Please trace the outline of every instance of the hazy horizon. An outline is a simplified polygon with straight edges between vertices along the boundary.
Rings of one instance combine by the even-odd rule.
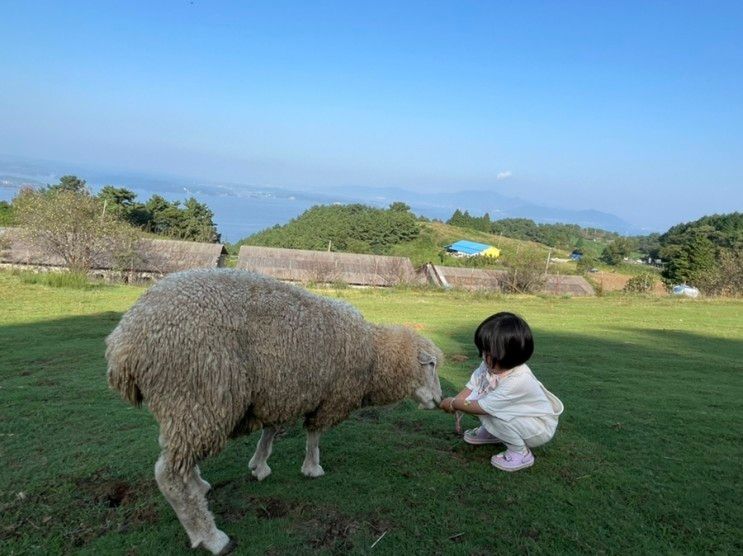
[[[571,223],[629,234],[649,233],[656,230],[643,230],[632,226],[611,214],[588,210],[557,209],[535,204],[523,199],[503,196],[487,191],[444,192],[428,194],[410,191],[403,188],[316,188],[306,191],[192,178],[180,176],[124,172],[94,166],[19,158],[0,154],[0,200],[10,201],[23,184],[39,187],[57,182],[63,174],[73,174],[87,181],[92,192],[96,194],[105,184],[128,188],[137,194],[139,202],[143,202],[156,193],[171,201],[178,200],[182,201],[191,196],[208,205],[214,211],[214,219],[224,240],[233,242],[275,225],[285,223],[316,204],[359,203],[385,208],[395,201],[407,202],[414,213],[433,219],[447,220],[456,209],[467,210],[475,216],[488,211],[493,219],[520,217],[531,218],[538,222]]]
[[[0,57],[0,154],[63,162],[71,168],[97,166],[110,173],[168,176],[175,180],[280,188],[314,194],[342,188],[348,194],[373,188],[397,188],[428,196],[461,191],[487,192],[557,209],[594,210],[615,215],[638,229],[656,231],[709,214],[743,210],[743,40],[743,5],[724,1],[710,6],[633,2],[614,4],[387,2],[349,5],[341,2],[240,4],[183,2],[113,4],[35,2],[6,4],[1,8],[7,56]]]

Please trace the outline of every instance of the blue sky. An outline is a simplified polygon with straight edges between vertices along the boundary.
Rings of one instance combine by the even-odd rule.
[[[711,213],[743,210],[743,3],[737,2],[292,2],[14,2],[0,1],[2,28],[0,63],[0,153],[91,164],[129,171],[153,172],[307,190],[337,187],[401,187],[417,191],[493,190],[539,203],[609,211],[636,225],[663,231],[674,223]]]

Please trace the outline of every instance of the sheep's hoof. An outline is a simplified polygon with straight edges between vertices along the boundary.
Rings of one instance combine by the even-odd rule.
[[[209,535],[209,538],[198,541],[191,546],[194,548],[202,547],[215,555],[225,555],[234,550],[236,543],[229,538],[225,533],[217,529],[213,533]]]
[[[236,548],[237,544],[234,540],[230,540],[226,546],[217,554],[220,556],[224,556],[231,553]]]
[[[268,477],[271,474],[271,470],[269,466],[264,464],[265,465],[255,467],[252,471],[252,476],[254,477],[259,481],[261,481]]]
[[[307,477],[312,478],[322,477],[325,473],[321,465],[303,465],[301,469],[302,474]]]

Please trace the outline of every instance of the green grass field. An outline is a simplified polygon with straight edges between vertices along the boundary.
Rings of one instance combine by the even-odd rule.
[[[417,410],[412,402],[362,410],[321,439],[324,477],[311,481],[298,472],[304,455],[304,435],[298,426],[287,428],[275,444],[270,463],[274,473],[262,484],[251,480],[247,466],[258,435],[240,438],[202,465],[203,476],[215,486],[208,497],[219,526],[239,542],[237,554],[378,553],[386,554],[605,553],[663,554],[736,553],[742,552],[743,457],[743,302],[620,297],[582,299],[472,295],[456,292],[342,290],[326,293],[346,298],[374,322],[407,323],[436,341],[449,357],[440,375],[445,392],[455,393],[478,362],[470,336],[483,317],[500,310],[518,311],[532,324],[537,342],[531,368],[567,406],[554,442],[535,450],[536,466],[514,474],[501,473],[488,465],[493,448],[465,446],[454,434],[452,417],[441,412]],[[125,286],[102,286],[81,290],[22,283],[16,276],[0,272],[0,554],[188,554],[187,537],[154,483],[153,468],[158,452],[156,424],[148,412],[128,406],[106,387],[103,339],[144,289]]]

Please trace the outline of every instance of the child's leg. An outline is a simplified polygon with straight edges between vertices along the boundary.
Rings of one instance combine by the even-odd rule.
[[[553,422],[539,417],[521,417],[506,421],[489,415],[479,417],[488,432],[496,436],[504,442],[509,450],[521,453],[528,453],[528,448],[540,446],[550,441],[554,434],[558,421]]]
[[[496,455],[491,458],[491,464],[497,468],[506,471],[516,471],[530,467],[534,462],[534,457],[529,448],[539,446],[547,442],[552,438],[556,424],[548,423],[539,418],[523,417],[517,418],[507,421],[490,416],[484,416],[480,418],[487,431],[497,436],[506,443],[507,451]]]
[[[474,445],[493,444],[501,444],[502,440],[488,432],[485,426],[482,423],[479,427],[465,431],[463,437],[463,439],[466,443]]]
[[[527,432],[531,432],[531,436],[525,436],[524,439],[526,444],[529,448],[541,446],[550,441],[554,436],[558,423],[556,418],[550,417],[539,417],[534,424],[534,422],[527,422],[525,427]],[[516,423],[517,427],[521,426],[521,423]]]
[[[480,418],[482,424],[488,432],[503,441],[503,442],[510,451],[521,453],[525,453],[529,451],[519,428],[511,421],[505,421],[489,415],[481,415]]]

